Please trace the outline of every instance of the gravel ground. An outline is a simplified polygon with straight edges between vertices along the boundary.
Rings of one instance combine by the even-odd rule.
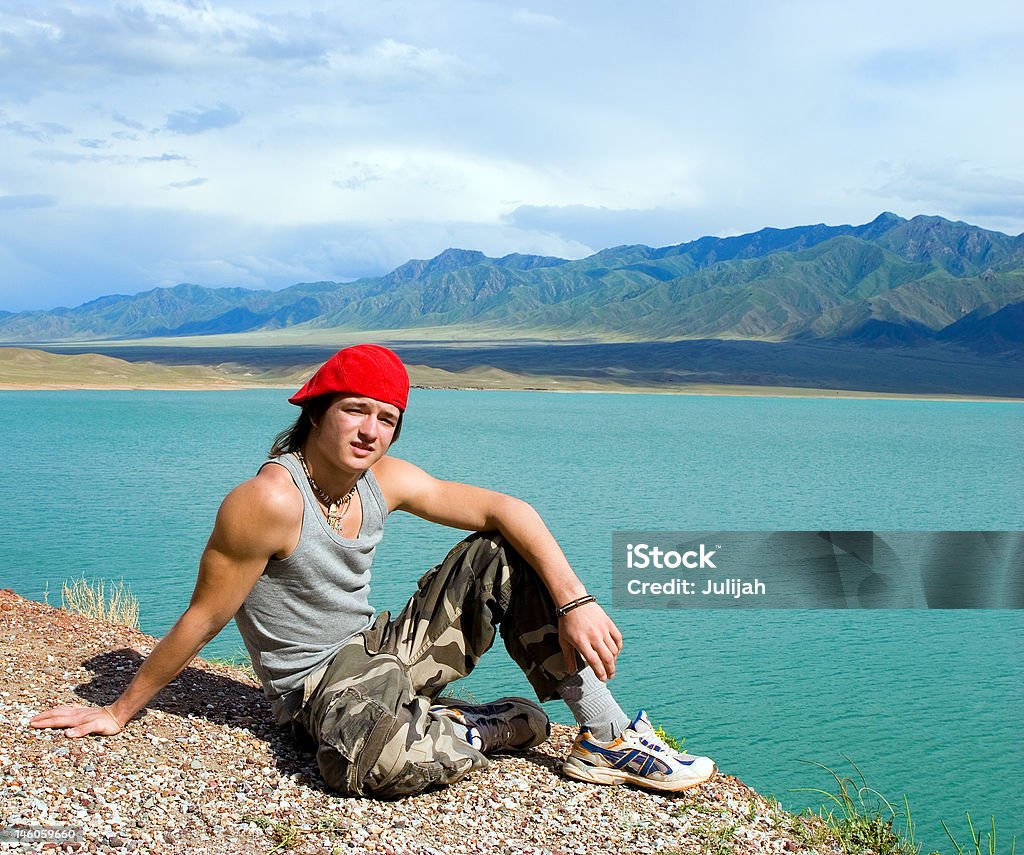
[[[197,660],[116,737],[65,738],[62,731],[31,729],[26,721],[38,712],[61,703],[107,704],[114,700],[156,640],[137,631],[76,615],[0,590],[0,645],[4,674],[0,692],[0,830],[13,827],[65,827],[77,833],[76,842],[1,843],[0,851],[49,851],[161,853],[375,853],[441,855],[452,853],[489,853],[602,855],[606,853],[839,853],[821,832],[814,848],[800,841],[821,828],[781,811],[737,779],[721,774],[708,783],[679,795],[659,795],[628,787],[597,787],[563,778],[559,770],[575,733],[557,724],[549,741],[524,755],[495,759],[490,768],[442,790],[393,802],[341,797],[324,787],[312,756],[295,750],[289,733],[275,725],[256,682],[237,669]]]

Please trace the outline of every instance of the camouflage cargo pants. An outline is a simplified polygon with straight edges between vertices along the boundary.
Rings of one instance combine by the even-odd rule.
[[[568,675],[558,640],[555,607],[545,586],[525,560],[496,532],[474,534],[456,545],[442,562],[422,577],[415,593],[396,619],[383,611],[371,627],[351,639],[333,658],[294,716],[315,742],[317,763],[328,785],[342,793],[390,798],[418,793],[431,786],[454,782],[473,769],[485,768],[489,761],[460,736],[461,728],[449,718],[429,712],[433,699],[451,682],[467,675],[492,643],[498,630],[511,657],[522,669],[542,702],[557,697],[554,685]]]

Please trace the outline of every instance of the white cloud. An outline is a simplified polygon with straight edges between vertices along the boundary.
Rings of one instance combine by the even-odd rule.
[[[424,48],[387,38],[360,50],[353,51],[333,50],[328,52],[325,59],[328,70],[338,73],[344,79],[359,81],[390,81],[413,80],[424,78],[443,81],[452,79],[464,71],[463,63],[455,57],[433,48]]]
[[[196,178],[168,183],[170,184],[165,186],[170,189],[183,189],[200,186],[208,182],[209,179],[198,177]]]
[[[943,161],[891,164],[879,164],[880,184],[873,190],[880,198],[897,199],[921,209],[949,217],[966,219],[974,223],[997,229],[1020,229],[1020,221],[1024,214],[1024,173],[1018,176],[1000,175],[966,161],[950,159]]]
[[[515,11],[512,17],[515,22],[532,27],[543,28],[560,28],[566,25],[564,21],[550,14],[538,12],[524,8],[520,8]]]
[[[716,221],[709,221],[706,213],[697,210],[659,208],[647,209],[618,209],[580,205],[561,206],[521,206],[504,217],[507,223],[528,232],[540,232],[559,236],[597,249],[626,244],[645,244],[651,246],[666,246],[681,243],[698,231],[705,233],[720,233],[727,222],[721,217]]]

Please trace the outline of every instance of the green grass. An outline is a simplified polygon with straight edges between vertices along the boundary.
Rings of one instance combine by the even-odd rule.
[[[986,832],[984,841],[979,833],[975,831],[969,811],[966,815],[968,827],[970,834],[970,842],[962,846],[953,836],[945,822],[941,822],[943,829],[950,840],[957,855],[997,855],[997,838],[995,817],[990,817],[991,823],[990,830]],[[1015,855],[1015,835],[1010,842],[1009,855]]]
[[[822,822],[847,855],[920,855],[922,847],[915,840],[915,828],[906,794],[902,800],[902,809],[893,806],[892,802],[868,784],[860,769],[852,759],[843,755],[856,774],[842,776],[826,765],[813,761],[805,761],[831,774],[837,786],[837,792],[811,787],[799,788],[795,791],[817,793],[826,799],[817,814],[807,811],[794,817],[794,830],[804,843],[811,846],[824,843]],[[966,845],[960,845],[944,822],[940,822],[954,848],[955,855],[998,855],[995,817],[991,817],[991,829],[983,836],[975,830],[969,813],[966,813],[970,839]],[[1015,855],[1015,836],[1010,842],[1009,855]],[[814,823],[801,822],[808,817],[818,821]],[[928,855],[943,855],[936,850]]]
[[[909,804],[904,796],[902,813],[880,793],[869,786],[862,772],[853,760],[843,755],[855,771],[856,777],[839,775],[831,768],[815,761],[805,761],[829,773],[837,784],[838,791],[834,793],[820,788],[798,788],[797,791],[816,793],[824,797],[826,801],[817,815],[831,830],[845,853],[873,852],[879,855],[919,855],[920,847],[914,843],[914,826],[910,814]],[[895,830],[893,826],[901,818],[903,822],[902,831]]]
[[[351,820],[341,815],[320,817],[309,826],[299,826],[290,822],[280,822],[265,816],[246,814],[241,817],[241,823],[253,824],[265,831],[276,844],[267,851],[267,855],[274,855],[279,852],[294,849],[297,845],[307,842],[310,835],[327,835],[342,834],[352,826]],[[347,847],[338,846],[331,850],[331,855],[339,854],[348,851]]]
[[[680,752],[684,752],[683,746],[685,742],[685,738],[679,739],[669,734],[659,725],[655,729],[655,734],[671,748],[675,751]]]

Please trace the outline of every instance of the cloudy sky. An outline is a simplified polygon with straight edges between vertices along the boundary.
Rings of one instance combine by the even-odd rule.
[[[331,2],[240,0],[127,0],[123,2],[0,2],[0,311],[51,307],[182,282],[263,288],[384,273],[408,259],[431,257],[447,247],[579,257],[621,243],[674,244],[708,234],[736,234],[770,226],[867,222],[882,211],[937,214],[1014,234],[1024,231],[1023,15],[1018,2],[775,2],[554,0],[534,3],[434,0]]]

